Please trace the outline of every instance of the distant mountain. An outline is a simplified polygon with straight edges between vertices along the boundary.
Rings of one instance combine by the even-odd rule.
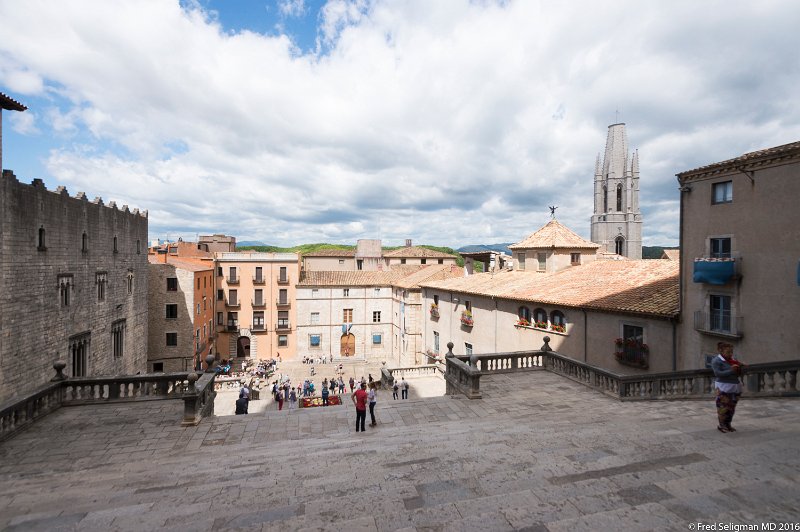
[[[509,255],[512,254],[508,246],[514,243],[510,242],[508,243],[487,244],[473,245],[468,245],[457,249],[458,252],[463,253],[472,253],[479,252],[492,251],[503,252]]]
[[[257,246],[266,246],[268,245],[264,243],[259,241],[237,241],[236,245],[238,246],[236,247]]]

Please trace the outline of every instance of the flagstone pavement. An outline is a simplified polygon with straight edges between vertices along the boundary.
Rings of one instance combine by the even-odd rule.
[[[189,428],[179,427],[183,403],[174,400],[62,408],[0,446],[0,530],[454,530],[745,530],[753,524],[760,530],[800,530],[800,399],[742,399],[735,417],[736,433],[718,433],[712,401],[622,403],[555,374],[544,371],[482,378],[483,400],[458,397],[422,397],[414,393],[408,401],[392,401],[390,393],[381,392],[377,409],[378,427],[355,433],[353,405],[276,412],[270,408],[256,415],[215,417]]]

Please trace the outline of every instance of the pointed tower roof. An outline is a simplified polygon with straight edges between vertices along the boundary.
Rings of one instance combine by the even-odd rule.
[[[543,227],[520,242],[510,245],[509,249],[545,249],[555,248],[578,249],[596,249],[600,247],[599,245],[584,239],[555,219],[552,219]]]
[[[609,125],[605,152],[603,162],[603,169],[602,176],[612,178],[622,178],[626,175],[628,152],[627,137],[624,123]]]

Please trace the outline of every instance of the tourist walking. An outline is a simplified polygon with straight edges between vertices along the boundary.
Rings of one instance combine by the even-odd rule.
[[[282,410],[284,402],[284,395],[282,392],[282,390],[278,390],[275,394],[275,399],[278,405],[278,411]]]
[[[297,406],[297,394],[296,389],[292,386],[289,398],[289,408],[294,410]]]
[[[368,399],[369,405],[369,410],[371,418],[371,422],[370,426],[374,427],[377,425],[375,416],[374,411],[377,400],[376,384],[372,381],[369,385]]]
[[[398,398],[399,385],[397,381],[394,381],[393,388],[392,386],[393,396],[393,400],[397,400]]]
[[[408,399],[408,395],[409,385],[403,376],[401,383],[402,395],[402,399]]]
[[[359,389],[352,393],[351,398],[356,408],[356,432],[365,431],[366,409],[366,404],[368,397],[366,390],[366,384],[362,384]]]
[[[719,342],[717,346],[718,354],[712,361],[712,367],[716,380],[716,405],[718,417],[718,431],[725,433],[737,431],[731,425],[737,404],[742,391],[740,380],[743,365],[733,357],[733,345],[726,342]]]
[[[337,386],[336,382],[334,378],[331,378],[330,383],[330,393],[333,395],[335,395]]]
[[[349,384],[351,393],[354,393],[354,389],[355,381],[353,377],[351,376],[349,380]]]
[[[345,384],[342,376],[340,376],[338,380],[339,393],[340,395],[344,393],[345,391]]]

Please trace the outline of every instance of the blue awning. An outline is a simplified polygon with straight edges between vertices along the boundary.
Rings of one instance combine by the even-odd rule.
[[[698,283],[704,283],[714,285],[726,285],[735,275],[735,261],[731,260],[717,261],[706,261],[700,260],[694,262],[693,282]]]

